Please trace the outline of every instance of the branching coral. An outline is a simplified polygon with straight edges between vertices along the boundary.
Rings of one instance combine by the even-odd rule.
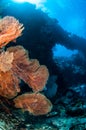
[[[7,44],[11,41],[15,40],[17,37],[21,36],[22,30],[24,29],[23,24],[20,24],[18,20],[17,21],[14,17],[8,16],[7,16],[2,19],[0,19],[0,48],[1,48]]]
[[[34,115],[40,115],[47,114],[52,108],[52,103],[43,95],[38,92],[43,90],[43,88],[44,88],[49,76],[49,73],[47,67],[43,65],[40,65],[38,60],[36,59],[30,59],[28,55],[28,52],[21,46],[15,46],[13,47],[9,47],[7,50],[0,53],[0,96],[10,99],[14,98],[15,107],[20,108],[24,109],[22,110],[27,110]],[[11,41],[15,39],[19,36],[20,36],[22,31],[25,28],[21,27],[24,26],[18,22],[14,17],[11,17],[7,16],[0,21],[0,47],[2,47]],[[15,98],[20,91],[19,82],[22,80],[28,84],[28,86],[32,88],[32,91],[35,93],[29,94],[22,94],[22,95]]]

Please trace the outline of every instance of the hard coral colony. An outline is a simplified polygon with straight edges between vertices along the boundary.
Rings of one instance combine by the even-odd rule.
[[[40,65],[37,59],[30,59],[28,55],[28,53],[22,46],[18,45],[16,46],[7,48],[7,50],[5,51],[1,51],[0,56],[0,96],[4,97],[5,98],[10,99],[14,98],[13,101],[16,108],[20,108],[24,110],[25,111],[29,111],[31,114],[36,115],[44,115],[51,111],[52,107],[52,103],[42,94],[39,92],[42,91],[48,79],[49,75],[49,73],[47,67],[43,65]],[[23,29],[24,29],[23,24],[19,23],[19,21],[15,19],[16,18],[9,16],[7,16],[0,20],[0,48],[4,47],[6,45],[11,41],[15,40],[17,37],[21,36]],[[21,80],[22,80],[29,85],[28,86],[32,88],[32,93],[30,93],[28,92],[19,96],[17,96],[18,94],[21,90],[19,84]],[[18,97],[15,97],[16,96]]]

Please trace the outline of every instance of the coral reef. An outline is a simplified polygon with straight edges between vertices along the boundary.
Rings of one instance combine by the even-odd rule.
[[[9,99],[15,98],[13,100],[15,108],[21,108],[25,111],[28,111],[34,115],[44,115],[51,111],[52,107],[52,103],[43,95],[40,93],[38,93],[44,89],[42,88],[44,88],[49,76],[49,73],[47,67],[39,64],[38,60],[29,58],[28,53],[22,46],[12,46],[14,47],[10,47],[5,51],[3,50],[0,54],[0,96]],[[17,37],[21,35],[23,28],[24,30],[23,24],[21,24],[13,17],[11,17],[7,16],[0,21],[0,43],[0,47],[3,47],[11,41],[16,39]],[[19,85],[19,84],[21,80],[22,80],[29,85],[28,86],[32,88],[32,91],[35,93],[30,94],[28,93],[17,96],[20,91],[21,93],[21,89]],[[15,97],[16,96],[18,97]]]
[[[2,84],[0,86],[1,91],[0,102],[0,128],[8,130],[27,130],[25,129],[32,130],[68,130],[66,129],[75,130],[85,130],[86,128],[86,77],[85,69],[86,61],[83,65],[83,58],[80,60],[79,56],[75,57],[73,62],[72,57],[70,61],[66,61],[68,60],[63,58],[58,60],[56,66],[52,58],[52,53],[51,49],[55,44],[55,43],[63,45],[68,48],[73,49],[77,49],[81,51],[86,55],[86,40],[80,37],[75,36],[70,34],[63,30],[59,24],[53,19],[47,17],[47,15],[36,9],[36,10],[31,7],[31,4],[29,7],[24,4],[20,4],[20,9],[19,8],[19,4],[15,3],[15,5],[10,4],[5,11],[2,15],[11,14],[9,15],[14,16],[23,22],[25,29],[24,35],[19,39],[18,38],[18,43],[22,44],[26,48],[30,51],[31,57],[37,59],[30,59],[28,56],[28,52],[21,46],[17,46],[11,47],[6,49],[6,51],[0,50],[0,66],[1,80]],[[48,68],[51,75],[47,85],[46,95],[52,100],[54,105],[53,110],[49,113],[45,111],[52,108],[50,101],[43,95],[42,96],[45,97],[41,100],[36,96],[45,93],[43,89],[46,83],[41,81],[39,75],[44,75],[43,70],[40,73],[40,67],[43,67],[39,63],[47,65]],[[12,104],[11,100],[15,103],[14,106],[22,109],[14,109],[7,105]],[[50,80],[53,80],[52,75],[56,75],[57,79],[53,82]],[[44,114],[44,110],[46,115],[44,116],[32,116],[35,115],[40,115]],[[22,125],[21,120],[22,116],[25,120]],[[58,83],[57,94],[56,91],[56,81]],[[12,117],[8,116],[11,114],[5,114],[12,112]],[[15,83],[17,83],[15,76],[19,83],[16,86]],[[69,85],[69,83],[73,83],[74,86]],[[25,95],[29,95],[28,98],[25,98]],[[43,101],[44,101],[48,104],[45,105]],[[16,12],[15,14],[15,10],[21,10]],[[59,67],[59,63],[63,63]],[[22,91],[23,87],[26,91]],[[19,98],[23,98],[22,102]],[[47,105],[47,109],[43,108]],[[32,97],[33,95],[37,95],[33,98]],[[22,113],[22,110],[27,112]],[[19,102],[17,105],[17,98]],[[17,86],[18,85],[21,87],[17,88]],[[53,95],[56,96],[52,99]],[[40,111],[41,106],[43,109]],[[28,110],[31,114],[27,113]],[[24,80],[25,84],[22,83]],[[45,78],[46,82],[48,80]],[[45,84],[41,86],[40,84]],[[35,109],[36,107],[40,109]],[[26,85],[28,89],[26,89]],[[13,117],[15,114],[14,119]],[[5,113],[2,112],[5,111]],[[2,6],[3,7],[4,3]]]
[[[23,117],[19,118],[18,117],[17,115],[16,118],[11,115],[7,114],[4,113],[6,112],[1,112],[0,110],[0,130],[22,130],[23,128],[21,127],[25,124],[23,123],[24,121]],[[28,129],[23,129],[26,130]]]

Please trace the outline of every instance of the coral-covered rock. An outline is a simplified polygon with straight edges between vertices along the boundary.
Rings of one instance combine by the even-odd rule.
[[[21,34],[24,28],[22,23],[21,25],[18,20],[17,21],[14,17],[8,16],[7,16],[2,19],[0,19],[0,48],[1,48],[6,45],[11,41],[15,40],[17,37],[21,36]]]
[[[30,94],[29,93],[21,95],[14,99],[15,106],[16,108],[20,108],[24,110],[24,111],[28,111],[32,114],[36,116],[39,115],[44,115],[51,111],[52,107],[52,103],[43,95],[39,93],[32,93]]]

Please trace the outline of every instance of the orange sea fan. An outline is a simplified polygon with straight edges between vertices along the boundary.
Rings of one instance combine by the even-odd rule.
[[[40,65],[39,61],[36,59],[30,59],[28,53],[27,49],[26,51],[22,46],[13,46],[15,47],[10,47],[5,51],[1,51],[0,54],[0,96],[7,99],[7,100],[9,99],[16,98],[13,100],[15,104],[16,109],[17,108],[20,108],[24,110],[24,111],[28,111],[32,114],[37,116],[38,115],[44,115],[51,111],[52,107],[52,103],[43,95],[40,93],[38,92],[40,91],[44,90],[42,89],[44,88],[49,76],[49,73],[47,67],[44,65]],[[21,36],[23,29],[24,29],[23,24],[19,23],[19,21],[13,17],[9,16],[7,16],[0,20],[0,48],[4,47],[6,45],[11,41],[15,40],[17,37]],[[20,92],[20,88],[19,84],[21,80],[22,80],[29,85],[28,86],[32,88],[32,91],[34,91],[34,93],[28,93],[18,96],[16,95]],[[15,95],[16,96],[18,97],[15,98]]]
[[[23,24],[19,23],[19,21],[15,19],[16,18],[9,16],[7,16],[2,19],[0,19],[0,48],[1,48],[6,45],[11,41],[15,40],[17,37],[21,36],[21,34],[23,30],[24,29]]]
[[[36,71],[29,74],[29,80],[27,80],[27,82],[29,85],[33,90],[34,91],[38,91],[36,92],[41,91],[42,91],[45,86],[46,83],[48,79],[49,73],[48,72],[48,68],[47,70],[46,66],[42,65],[37,69],[39,70],[36,70]]]
[[[0,55],[0,70],[4,72],[9,71],[12,67],[13,55],[12,51],[10,54],[8,51],[3,51]]]
[[[36,116],[39,115],[44,115],[51,111],[52,107],[52,103],[43,95],[39,93],[30,93],[32,94],[26,93],[28,94],[23,94],[14,99],[15,106],[16,108],[20,108],[24,110],[24,111],[28,111],[32,114]]]
[[[9,52],[14,54],[14,58],[12,63],[13,65],[12,70],[18,77],[19,75],[19,78],[25,81],[33,90],[34,91],[39,91],[43,90],[44,87],[48,79],[49,74],[48,70],[46,66],[42,65],[39,64],[38,60],[34,59],[29,59],[27,51],[22,47],[20,46],[14,46],[16,47],[12,47],[8,48],[7,52],[8,50]]]
[[[5,72],[5,73],[1,71],[0,72],[0,96],[5,97],[9,99],[13,98],[14,97],[18,94],[19,91],[20,93],[19,80],[11,71],[9,71]]]

